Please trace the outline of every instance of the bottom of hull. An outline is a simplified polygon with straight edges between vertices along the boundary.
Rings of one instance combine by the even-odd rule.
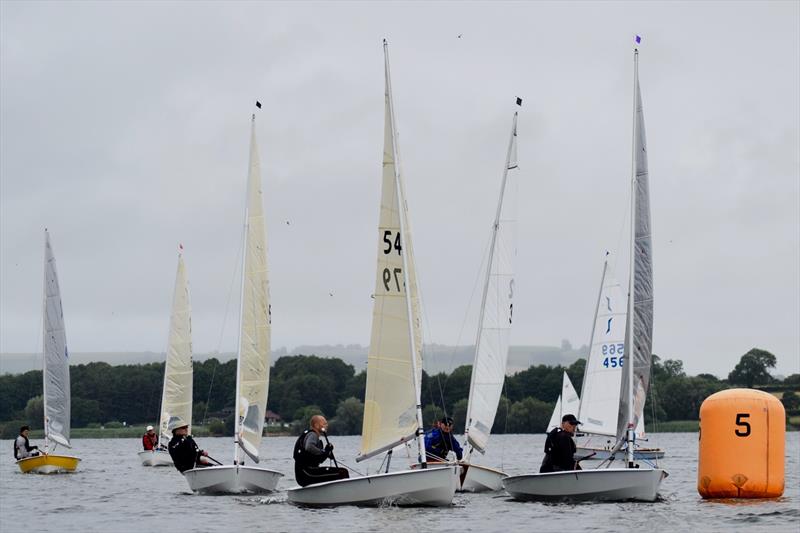
[[[286,492],[288,501],[297,505],[314,506],[333,506],[344,505],[377,506],[393,505],[402,506],[450,506],[459,482],[460,467],[449,465],[441,467],[385,473],[345,479],[290,489]]]
[[[503,489],[503,481],[507,476],[507,474],[499,470],[475,464],[460,463],[462,468],[462,474],[460,478],[459,492],[478,492],[499,491]]]
[[[274,491],[279,480],[284,475],[276,471],[256,467],[239,465],[222,465],[188,470],[183,473],[192,491],[204,494],[228,494],[251,493],[265,493]]]
[[[571,471],[535,474],[507,477],[503,483],[504,488],[514,499],[526,501],[656,501],[658,494],[658,490],[663,479],[667,477],[667,472],[661,469],[641,468],[642,469],[608,469]]]
[[[43,454],[38,456],[30,457],[18,460],[17,463],[22,473],[50,474],[71,472],[75,471],[80,461],[79,457],[48,454]]]
[[[174,466],[172,459],[168,452],[164,450],[156,450],[154,451],[149,450],[137,452],[143,466]]]

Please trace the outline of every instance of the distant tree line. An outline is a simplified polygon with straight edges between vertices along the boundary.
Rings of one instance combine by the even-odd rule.
[[[357,434],[361,429],[366,372],[356,373],[354,367],[337,358],[297,355],[278,358],[271,369],[268,407],[285,421],[294,421],[295,430],[302,428],[313,414],[322,413],[330,419],[332,433]],[[71,366],[72,427],[99,425],[141,425],[157,422],[160,406],[164,363],[111,366],[105,362]],[[688,377],[680,360],[662,360],[654,355],[651,370],[651,389],[645,409],[646,421],[696,420],[703,400],[712,393],[733,386],[783,389],[782,400],[789,414],[800,415],[800,397],[792,391],[800,387],[800,375],[794,374],[781,381],[775,380],[768,371],[776,365],[775,355],[755,348],[744,355],[725,381],[707,373]],[[580,394],[586,360],[580,359],[568,367],[534,365],[507,378],[492,432],[497,433],[530,433],[544,431],[561,390],[563,371],[567,373]],[[210,423],[221,433],[232,431],[235,396],[236,360],[221,363],[213,358],[194,364],[193,420],[195,424]],[[26,423],[35,428],[42,426],[42,371],[31,371],[23,374],[0,376],[0,420],[3,436],[13,435],[21,424]],[[465,364],[448,374],[441,373],[430,376],[424,372],[421,385],[424,408],[423,416],[426,427],[446,413],[456,419],[456,431],[463,431],[471,376],[471,366]]]

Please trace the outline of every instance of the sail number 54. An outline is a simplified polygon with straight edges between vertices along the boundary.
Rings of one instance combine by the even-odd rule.
[[[388,255],[388,254],[392,253],[393,249],[397,251],[398,255],[401,255],[402,248],[401,241],[401,235],[399,230],[393,240],[392,237],[392,230],[384,230],[383,243],[387,246],[383,250],[384,254]]]

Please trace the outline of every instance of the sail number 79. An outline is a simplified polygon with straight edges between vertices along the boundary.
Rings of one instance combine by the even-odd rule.
[[[391,292],[394,286],[397,292],[401,292],[401,288],[402,268],[396,267],[392,269],[388,268],[384,268],[383,273],[383,281],[385,288],[386,292]],[[392,287],[392,278],[394,278],[394,283]]]

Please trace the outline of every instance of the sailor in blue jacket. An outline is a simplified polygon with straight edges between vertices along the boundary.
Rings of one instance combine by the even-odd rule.
[[[461,446],[452,434],[454,420],[449,417],[442,418],[434,429],[425,435],[425,444],[426,452],[430,459],[434,460],[445,461],[449,452],[452,451],[456,454],[457,459],[461,461],[463,452]]]

